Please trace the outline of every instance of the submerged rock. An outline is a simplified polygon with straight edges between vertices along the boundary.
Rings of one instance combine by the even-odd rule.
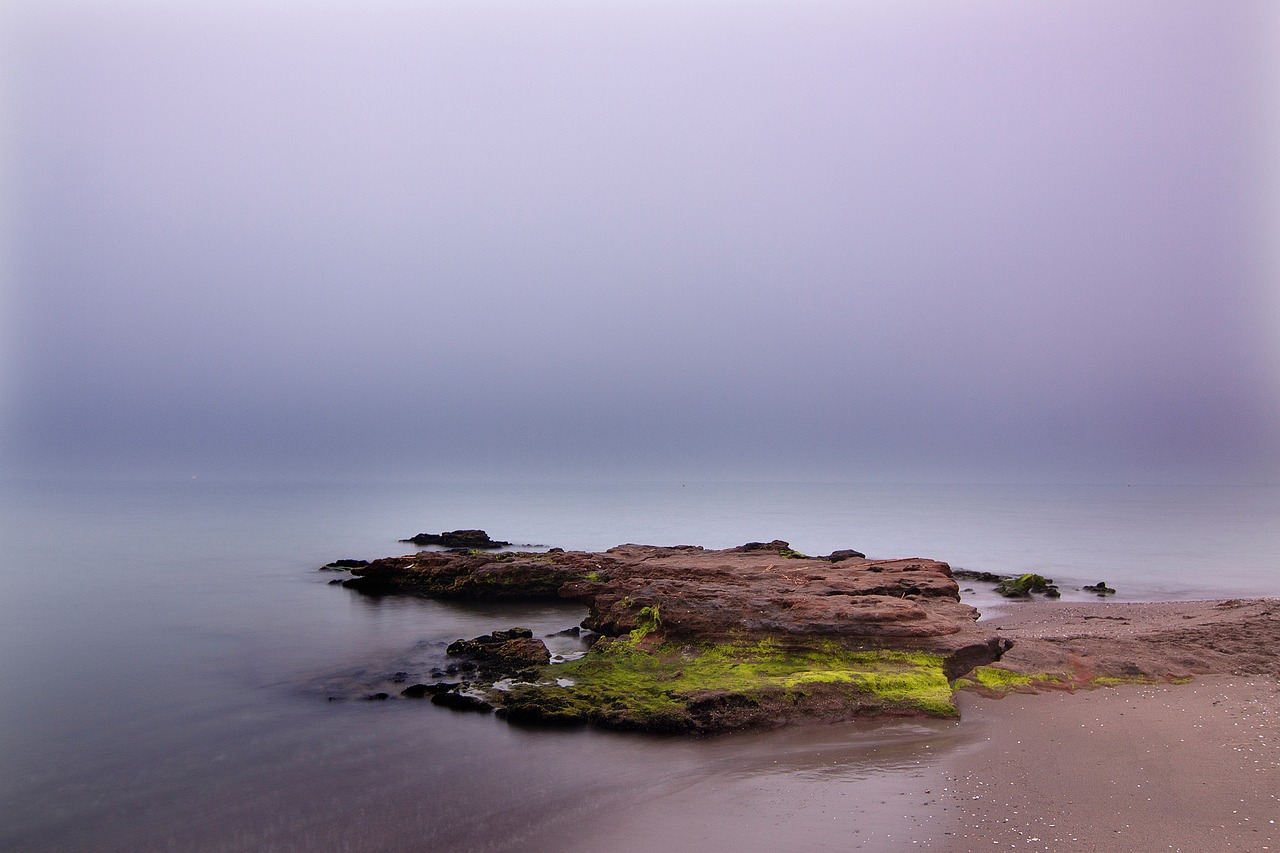
[[[347,571],[351,569],[363,567],[368,565],[368,561],[353,559],[338,559],[320,567],[320,571]]]
[[[975,580],[983,582],[998,583],[1012,579],[1013,576],[1005,575],[984,571],[980,571],[960,569],[953,569],[953,575],[956,579],[971,580]]]
[[[457,710],[487,713],[494,710],[493,704],[485,699],[471,694],[454,691],[433,694],[430,701],[434,704],[451,708]]]
[[[407,698],[422,698],[436,695],[458,689],[460,684],[456,683],[439,682],[431,685],[419,683],[410,686],[401,691],[401,695]]]

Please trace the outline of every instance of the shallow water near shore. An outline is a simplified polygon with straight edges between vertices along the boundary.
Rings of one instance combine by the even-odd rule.
[[[801,849],[825,849],[833,827],[855,822],[868,849],[908,849],[909,815],[928,808],[929,775],[940,754],[964,746],[963,727],[951,722],[846,724],[693,741],[587,732],[524,731],[484,717],[397,698],[398,672],[411,681],[440,662],[447,642],[520,623],[544,635],[576,624],[585,611],[572,606],[463,605],[407,599],[370,599],[328,584],[336,575],[315,570],[332,559],[405,553],[397,539],[421,532],[477,526],[512,542],[595,550],[626,542],[726,546],[781,537],[808,554],[852,547],[874,557],[923,556],[975,570],[1052,575],[1069,598],[1094,599],[1077,587],[1105,579],[1125,601],[1280,594],[1273,558],[1280,545],[1280,488],[892,486],[769,484],[440,485],[191,482],[8,484],[0,495],[4,532],[0,634],[7,650],[0,668],[0,849],[45,850],[457,850],[562,849],[638,828],[664,814],[663,837],[732,842],[741,849],[777,849],[779,838],[800,839]],[[393,699],[364,701],[381,690]]]

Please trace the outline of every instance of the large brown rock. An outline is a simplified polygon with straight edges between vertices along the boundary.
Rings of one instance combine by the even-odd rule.
[[[827,557],[806,557],[791,550],[786,542],[779,540],[716,551],[694,546],[664,547],[628,544],[600,552],[469,554],[426,553],[378,560],[354,569],[347,586],[369,593],[409,593],[436,597],[559,598],[582,602],[590,608],[584,626],[607,636],[622,636],[641,629],[652,633],[654,640],[776,639],[789,645],[830,639],[852,648],[878,648],[933,651],[947,656],[949,675],[998,658],[1004,649],[995,633],[976,623],[977,611],[960,602],[959,589],[947,563],[926,559],[871,560],[841,555],[836,563]],[[659,625],[649,624],[653,613],[660,613]]]

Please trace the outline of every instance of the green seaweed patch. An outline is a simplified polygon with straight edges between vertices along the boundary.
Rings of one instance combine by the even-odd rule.
[[[1002,694],[1013,692],[1034,692],[1043,687],[1061,686],[1066,683],[1064,678],[1060,675],[1045,672],[1030,674],[1021,673],[995,666],[978,666],[968,676],[957,679],[954,685],[956,689],[977,689],[981,691]]]
[[[1139,685],[1159,683],[1159,680],[1147,675],[1121,676],[1112,676],[1101,675],[1092,677],[1089,681],[1089,686],[1106,687],[1112,687],[1124,685]]]
[[[778,549],[778,553],[781,557],[791,559],[810,559],[807,555],[801,552],[795,550],[788,547]]]
[[[659,605],[641,607],[637,620],[637,627],[629,633],[629,644],[634,645],[639,643],[648,635],[659,630],[662,626]]]
[[[513,722],[548,724],[590,723],[604,727],[664,732],[704,732],[777,722],[777,716],[804,716],[808,707],[821,708],[823,716],[848,717],[863,713],[906,713],[950,717],[958,715],[940,655],[881,650],[854,651],[832,643],[791,650],[773,642],[696,644],[662,643],[646,649],[628,639],[602,641],[584,658],[548,668],[548,675],[560,681],[517,688],[502,697],[506,716]],[[655,627],[661,622],[656,607],[651,615]]]
[[[978,666],[972,674],[973,678],[978,684],[989,689],[1005,689],[1030,686],[1033,679],[1027,675],[1000,668],[985,666]]]
[[[485,557],[490,562],[507,563],[515,560],[553,564],[556,562],[553,555],[547,552],[511,551],[498,551],[479,549],[469,549],[466,554],[473,557]]]

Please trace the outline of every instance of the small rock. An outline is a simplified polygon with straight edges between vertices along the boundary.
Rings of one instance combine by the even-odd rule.
[[[780,552],[784,550],[790,550],[789,542],[779,539],[775,539],[768,543],[760,542],[749,542],[730,550],[742,552],[763,551],[769,551]]]
[[[363,567],[368,565],[368,561],[353,559],[339,559],[320,567],[319,571],[346,571],[355,568]]]
[[[1051,598],[1060,597],[1060,592],[1054,584],[1052,579],[1036,574],[1029,573],[1013,578],[1008,578],[998,583],[994,591],[1006,597],[1029,597],[1034,591]]]
[[[510,546],[510,542],[491,539],[485,530],[473,529],[446,531],[439,534],[421,533],[410,538],[399,541],[422,546],[433,545],[451,549],[494,549]]]
[[[458,683],[450,683],[440,682],[432,685],[419,683],[410,686],[401,691],[401,695],[410,698],[422,698],[429,695],[432,696],[458,689]]]
[[[478,697],[453,691],[434,694],[431,699],[432,703],[457,710],[487,713],[493,710],[492,704]]]

